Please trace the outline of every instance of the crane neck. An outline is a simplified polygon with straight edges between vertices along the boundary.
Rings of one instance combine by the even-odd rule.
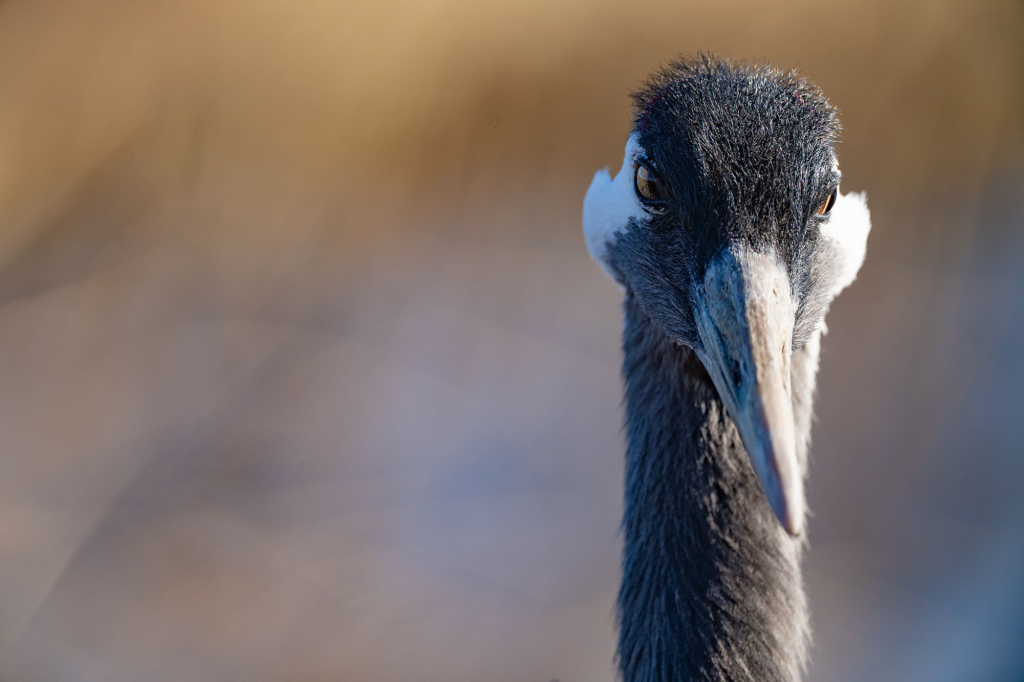
[[[618,606],[620,625],[619,664],[624,682],[663,682],[689,680],[792,682],[799,680],[805,659],[809,625],[800,567],[803,541],[789,537],[777,522],[763,494],[737,432],[702,364],[690,348],[671,341],[646,315],[629,292],[624,302],[624,374],[626,390],[627,449],[625,482],[623,574]]]

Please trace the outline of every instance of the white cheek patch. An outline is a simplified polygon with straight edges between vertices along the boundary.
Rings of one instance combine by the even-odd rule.
[[[643,153],[635,134],[627,139],[622,167],[613,180],[606,168],[596,173],[584,199],[583,208],[583,230],[589,253],[613,279],[618,279],[607,263],[607,246],[617,235],[627,229],[629,218],[643,219],[646,215],[634,191],[633,169],[636,157]]]
[[[853,282],[864,260],[866,248],[866,241],[871,227],[870,214],[867,206],[866,195],[862,192],[837,196],[836,203],[827,222],[821,225],[821,234],[833,243],[839,253],[835,266],[837,275],[831,295],[836,295]]]

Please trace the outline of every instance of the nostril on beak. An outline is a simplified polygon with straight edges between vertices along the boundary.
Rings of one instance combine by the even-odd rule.
[[[743,375],[744,375],[740,361],[738,359],[734,359],[732,363],[732,378],[734,386],[739,386],[743,379]]]

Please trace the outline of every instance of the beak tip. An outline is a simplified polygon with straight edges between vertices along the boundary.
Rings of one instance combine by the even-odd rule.
[[[757,477],[767,502],[779,523],[791,537],[799,537],[803,532],[806,505],[803,484],[791,439],[784,438],[773,443],[770,435],[759,438],[748,439],[752,446],[748,450]],[[778,437],[786,432],[784,424],[786,420],[781,420],[775,432]],[[771,443],[767,448],[763,446],[764,441]]]
[[[804,512],[802,499],[795,495],[785,497],[779,496],[772,500],[772,508],[779,522],[789,535],[796,538],[802,535],[804,524]]]

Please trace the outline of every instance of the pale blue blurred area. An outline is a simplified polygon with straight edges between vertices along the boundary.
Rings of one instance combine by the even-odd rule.
[[[1024,543],[1024,496],[1024,454],[1019,435],[1024,404],[1024,235],[1020,216],[1024,215],[1024,184],[1018,176],[985,191],[975,216],[930,214],[933,229],[969,232],[975,244],[938,254],[931,262],[907,267],[911,254],[888,264],[884,254],[870,261],[850,299],[863,298],[860,309],[842,317],[852,301],[837,302],[823,364],[810,504],[817,511],[808,568],[811,595],[819,612],[853,585],[859,599],[836,607],[846,626],[818,634],[818,667],[837,665],[829,651],[842,652],[845,668],[854,649],[862,652],[848,675],[829,672],[828,679],[977,680],[1017,680],[1024,672]]]
[[[614,605],[619,570],[622,458],[618,288],[588,259],[579,222],[583,194],[595,169],[618,163],[628,124],[628,92],[660,59],[702,47],[804,68],[843,109],[846,131],[840,151],[846,189],[867,192],[874,222],[862,275],[833,305],[823,353],[809,487],[810,547],[805,566],[816,634],[809,681],[1024,681],[1024,210],[1024,8],[1013,2],[851,3],[826,10],[811,2],[653,5],[643,14],[611,2],[557,5],[393,2],[388,13],[362,4],[221,2],[140,5],[113,1],[0,5],[0,293],[0,680],[279,680],[567,682],[614,679]]]

